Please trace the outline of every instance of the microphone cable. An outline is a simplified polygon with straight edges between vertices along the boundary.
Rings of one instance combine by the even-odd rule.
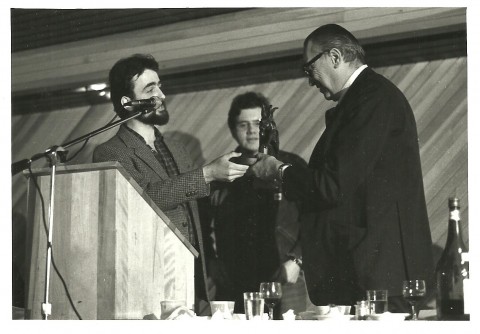
[[[77,316],[79,320],[83,320],[80,314],[76,308],[73,301],[65,281],[54,261],[53,247],[52,246],[51,255],[51,261],[54,269],[61,281],[65,291],[67,297],[73,310]],[[31,167],[31,164],[29,164],[29,172],[31,177],[39,196],[41,202],[42,214],[42,220],[47,239],[48,241],[48,230],[45,217],[45,208],[44,199],[39,186],[36,179],[33,174]]]

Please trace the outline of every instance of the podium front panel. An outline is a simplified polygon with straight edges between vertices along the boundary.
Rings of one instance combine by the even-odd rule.
[[[53,221],[52,260],[49,300],[52,305],[52,313],[49,319],[79,319],[71,303],[83,319],[139,319],[153,314],[160,319],[160,300],[185,300],[188,306],[193,309],[194,299],[194,256],[165,221],[165,216],[161,217],[139,193],[138,188],[131,184],[117,168],[94,170],[89,168],[85,171],[79,170],[69,173],[58,173],[55,178],[55,200]],[[31,262],[28,279],[26,311],[27,319],[42,319],[41,306],[45,299],[45,276],[47,243],[48,203],[50,196],[50,175],[36,176],[45,203],[45,225],[42,218],[42,207],[40,197],[34,190],[33,180],[29,180],[29,237]],[[54,269],[53,264],[57,267],[64,284]]]

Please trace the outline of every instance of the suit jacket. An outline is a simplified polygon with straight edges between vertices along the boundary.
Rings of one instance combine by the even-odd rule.
[[[187,209],[192,218],[203,274],[203,282],[206,282],[203,241],[196,199],[209,195],[209,187],[205,182],[202,168],[194,169],[192,162],[182,145],[174,141],[164,138],[165,143],[170,151],[178,167],[180,174],[170,178],[162,165],[156,158],[149,147],[122,124],[115,136],[106,142],[96,147],[93,154],[93,162],[116,161],[120,162],[130,175],[150,197],[180,231],[185,230],[187,219]],[[201,288],[207,290],[203,283]],[[203,296],[203,291],[199,291]]]
[[[343,303],[351,304],[365,298],[365,289],[388,289],[391,296],[401,296],[402,279],[426,279],[429,283],[433,275],[432,244],[425,199],[415,119],[411,107],[401,91],[387,79],[367,67],[352,84],[337,107],[326,112],[326,127],[313,152],[307,170],[294,165],[285,171],[284,189],[287,197],[301,199],[304,205],[300,219],[304,269],[310,298],[314,304]]]

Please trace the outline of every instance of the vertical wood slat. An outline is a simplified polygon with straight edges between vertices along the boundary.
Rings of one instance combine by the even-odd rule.
[[[121,214],[117,209],[115,204],[116,198],[116,185],[118,174],[113,175],[108,171],[99,171],[99,181],[97,187],[98,195],[98,207],[103,208],[99,213],[98,220],[104,223],[98,225],[98,249],[97,268],[103,268],[103,270],[99,271],[97,277],[97,283],[98,301],[96,309],[96,318],[101,320],[106,319],[110,319],[112,314],[115,314],[115,295],[110,293],[110,287],[115,286],[117,278],[115,267],[115,252],[112,251],[111,246],[117,244],[115,226],[106,222],[122,219],[117,216]]]
[[[96,165],[85,165],[89,170],[56,174],[53,251],[55,262],[65,281],[74,304],[83,319],[141,319],[150,313],[160,318],[160,301],[166,299],[182,299],[192,306],[194,302],[194,284],[193,255],[150,205],[127,180],[114,168],[107,171],[91,170]],[[41,304],[44,300],[46,235],[38,218],[41,211],[37,197],[36,209],[30,208],[33,224],[30,228],[33,242],[30,271],[30,287],[27,299],[28,318],[42,319]],[[52,314],[49,319],[77,319],[58,276],[52,268],[49,299],[52,306]],[[49,195],[49,176],[38,176],[44,196]],[[107,188],[99,190],[99,184]]]

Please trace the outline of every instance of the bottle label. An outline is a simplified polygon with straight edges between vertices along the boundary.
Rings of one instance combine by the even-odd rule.
[[[460,213],[458,209],[453,209],[455,210],[450,211],[450,218],[448,219],[458,221],[460,220]]]

